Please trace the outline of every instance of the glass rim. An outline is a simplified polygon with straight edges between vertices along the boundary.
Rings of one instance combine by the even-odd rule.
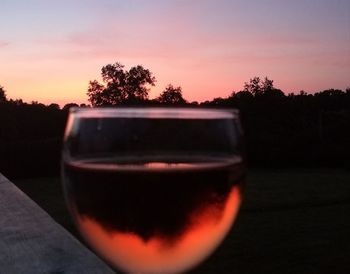
[[[70,114],[77,118],[133,118],[156,119],[237,119],[239,116],[239,110],[234,108],[207,108],[201,107],[197,108],[191,107],[126,107],[95,107],[91,108],[87,107],[73,107],[69,109]]]

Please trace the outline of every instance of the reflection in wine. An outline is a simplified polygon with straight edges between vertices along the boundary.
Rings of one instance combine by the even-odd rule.
[[[174,163],[150,162],[135,164],[116,164],[111,160],[97,161],[93,160],[77,161],[65,165],[65,176],[68,183],[67,191],[70,207],[79,229],[89,243],[112,264],[129,273],[178,273],[197,264],[210,254],[220,243],[229,230],[236,215],[241,201],[241,194],[240,189],[244,173],[240,159],[211,159],[207,162],[194,162],[188,158]]]
[[[77,219],[78,225],[84,236],[108,261],[113,262],[125,271],[132,273],[179,273],[195,264],[199,263],[203,258],[208,256],[220,243],[230,228],[238,210],[241,199],[238,187],[234,187],[231,192],[223,208],[212,206],[192,216],[192,224],[177,238],[170,241],[166,238],[154,236],[146,241],[139,236],[133,233],[111,232],[104,229],[102,225],[98,223],[88,216],[82,216]]]

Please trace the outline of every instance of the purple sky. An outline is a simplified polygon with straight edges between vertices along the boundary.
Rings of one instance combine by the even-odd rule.
[[[350,0],[210,0],[180,0],[176,1],[136,0],[123,1],[103,0],[50,1],[42,0],[2,0],[0,6],[0,85],[4,86],[10,99],[22,98],[26,101],[35,100],[46,103],[86,102],[86,92],[89,80],[100,79],[100,70],[104,65],[118,61],[125,64],[127,68],[139,64],[151,70],[157,79],[157,85],[151,90],[150,97],[156,97],[169,83],[182,86],[185,99],[200,101],[227,96],[234,90],[239,91],[247,80],[255,76],[266,76],[275,81],[275,86],[288,93],[301,91],[314,92],[330,88],[344,89],[350,86]]]

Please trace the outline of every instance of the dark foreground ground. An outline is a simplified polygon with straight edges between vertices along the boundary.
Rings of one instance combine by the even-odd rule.
[[[335,169],[327,170],[312,169],[313,170],[254,170],[249,173],[245,191],[245,200],[239,215],[230,234],[224,243],[215,254],[190,274],[224,274],[237,273],[242,274],[255,273],[282,274],[286,273],[311,274],[346,274],[350,273],[350,171],[339,170]],[[49,213],[52,217],[75,235],[77,235],[66,210],[62,194],[59,178],[41,178],[43,179],[23,180],[13,182]]]

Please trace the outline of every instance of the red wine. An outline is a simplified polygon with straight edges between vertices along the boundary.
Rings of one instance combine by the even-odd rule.
[[[237,212],[241,199],[240,187],[244,179],[244,169],[240,159],[231,160],[214,158],[207,161],[187,158],[173,162],[163,161],[142,161],[135,163],[116,161],[112,159],[87,160],[75,161],[64,164],[64,174],[66,182],[66,192],[71,211],[79,229],[89,243],[109,261],[123,270],[130,273],[179,273],[197,264],[210,254],[222,240],[229,230]]]

